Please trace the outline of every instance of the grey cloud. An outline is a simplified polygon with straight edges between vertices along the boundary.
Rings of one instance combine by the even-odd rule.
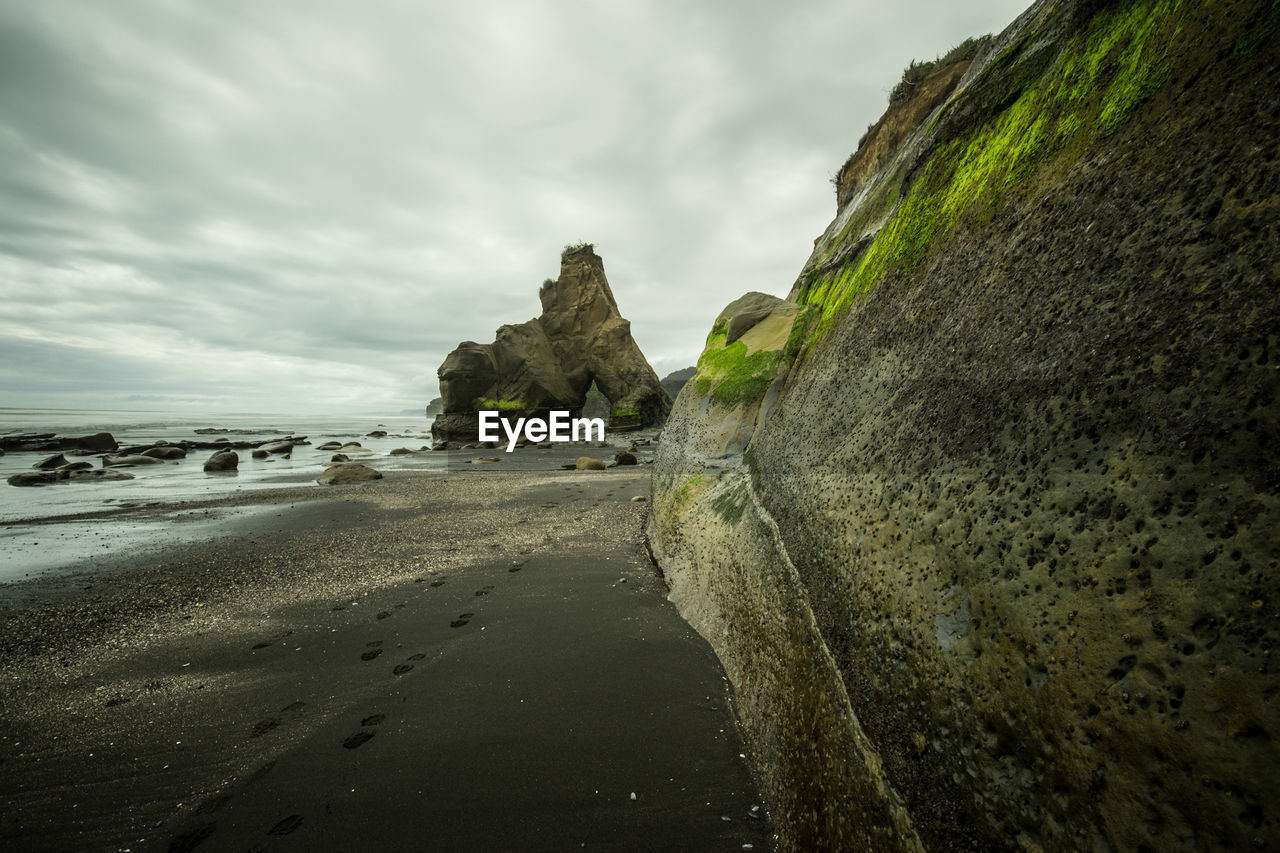
[[[0,319],[0,350],[16,360],[0,376],[8,405],[96,406],[195,400],[242,411],[252,407],[399,411],[434,397],[434,368],[459,340],[490,340],[497,326],[538,314],[537,284],[556,273],[563,243],[594,240],[637,340],[662,373],[694,362],[714,314],[746,289],[785,293],[835,206],[827,179],[882,110],[888,90],[909,59],[934,56],[969,35],[1002,28],[1021,10],[1023,0],[808,3],[798,8],[763,2],[522,3],[152,2],[0,2],[0,274],[7,311]]]

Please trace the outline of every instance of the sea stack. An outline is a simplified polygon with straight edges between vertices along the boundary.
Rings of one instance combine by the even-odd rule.
[[[593,382],[610,402],[609,428],[617,430],[646,426],[666,416],[672,402],[631,334],[629,321],[621,316],[604,271],[603,261],[589,244],[568,247],[562,255],[559,278],[545,281],[539,292],[542,315],[524,323],[499,327],[494,343],[463,342],[448,355],[438,371],[443,409],[431,425],[436,442],[476,440],[478,425],[476,412],[483,409],[501,410],[505,416],[545,418],[550,410],[568,410],[574,418],[579,414]]]

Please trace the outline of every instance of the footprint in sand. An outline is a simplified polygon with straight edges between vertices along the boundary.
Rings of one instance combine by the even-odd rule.
[[[213,834],[216,827],[216,822],[209,822],[184,832],[172,839],[168,849],[169,853],[188,853],[193,850]]]
[[[427,656],[423,653],[418,653],[410,656],[408,659],[410,661],[418,661],[422,660]]]
[[[373,738],[375,732],[365,731],[359,731],[345,739],[343,742],[343,747],[349,749],[355,749],[366,743]]]
[[[451,622],[451,628],[458,628],[468,624],[470,620],[475,614],[473,613],[461,613],[459,617]]]
[[[393,675],[399,676],[407,673],[413,670],[415,665],[406,663],[395,666],[393,670]]]
[[[430,586],[433,587],[438,587],[442,586],[447,582],[444,580],[431,581]]]
[[[361,726],[367,727],[376,726],[385,720],[386,715],[381,713],[376,713],[361,720]]]
[[[256,723],[252,729],[251,737],[258,737],[265,734],[279,726],[281,721],[276,717],[268,717]]]
[[[521,571],[524,565],[523,561],[513,561],[508,571],[513,573]]]
[[[482,597],[488,595],[494,588],[494,586],[490,585],[474,592],[476,597]]]
[[[383,650],[379,648],[373,648],[367,650],[361,654],[361,660],[366,662],[371,661],[381,655]]]
[[[280,836],[291,834],[297,830],[303,822],[302,816],[297,814],[293,814],[284,818],[278,822],[268,831],[267,835]]]

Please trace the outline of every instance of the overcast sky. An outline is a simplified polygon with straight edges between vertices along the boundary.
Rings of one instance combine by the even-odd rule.
[[[558,274],[560,249],[569,242],[593,241],[634,336],[661,376],[694,362],[715,314],[747,290],[785,295],[836,208],[829,178],[884,108],[889,90],[911,58],[932,58],[968,36],[1003,29],[1031,0],[816,0],[812,2],[503,2],[363,2],[178,0],[0,0],[0,406],[294,413],[388,413],[422,406],[437,393],[435,369],[459,340],[492,341],[496,327],[538,315],[538,286]]]

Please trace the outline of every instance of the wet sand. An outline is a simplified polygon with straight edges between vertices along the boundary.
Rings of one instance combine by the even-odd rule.
[[[677,615],[645,550],[640,530],[649,484],[647,468],[594,471],[393,472],[381,481],[347,487],[251,493],[236,500],[277,508],[245,515],[232,533],[204,544],[181,545],[57,580],[4,587],[0,614],[0,833],[11,850],[769,850],[771,828],[747,766],[727,684],[710,648]]]

